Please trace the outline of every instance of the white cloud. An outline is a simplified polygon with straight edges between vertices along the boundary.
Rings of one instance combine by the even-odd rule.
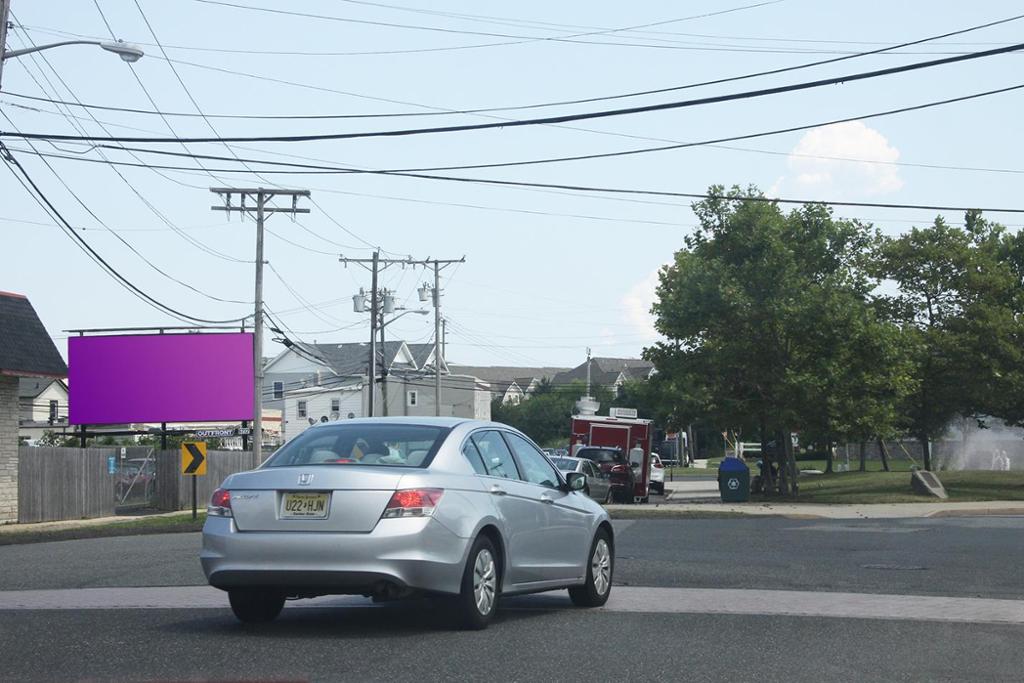
[[[787,158],[788,174],[776,182],[773,187],[779,194],[792,193],[815,198],[843,198],[876,196],[896,192],[904,186],[898,167],[888,162],[898,161],[900,153],[881,133],[858,121],[815,128],[807,132],[792,150]],[[863,159],[868,161],[842,161],[838,159]]]
[[[620,302],[625,314],[625,320],[635,328],[630,334],[643,335],[642,343],[650,343],[660,338],[654,326],[655,318],[649,311],[655,300],[657,286],[659,282],[660,267],[648,274],[645,278],[633,285],[623,297]]]

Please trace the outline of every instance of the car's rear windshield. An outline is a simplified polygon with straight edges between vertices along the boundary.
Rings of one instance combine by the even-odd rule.
[[[551,462],[560,470],[567,472],[575,471],[578,462],[575,460],[564,458],[551,458]]]
[[[316,465],[356,466],[361,465],[414,467],[427,467],[450,430],[445,427],[403,424],[339,423],[307,430],[287,443],[264,463],[263,467],[278,467]]]
[[[596,462],[600,463],[623,462],[624,458],[621,452],[615,449],[593,448],[585,448],[577,450],[576,457],[589,459]]]

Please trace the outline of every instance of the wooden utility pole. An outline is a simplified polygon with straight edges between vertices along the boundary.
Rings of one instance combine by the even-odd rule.
[[[440,261],[433,260],[434,278],[433,297],[434,313],[434,353],[435,375],[435,416],[441,416],[441,367],[442,363],[441,350],[441,334],[440,330],[441,308]]]
[[[6,41],[8,26],[10,7],[10,0],[0,0],[0,85],[2,85],[2,78],[4,61],[3,57],[6,50]]]
[[[441,369],[443,362],[443,354],[441,336],[441,301],[440,272],[447,266],[465,261],[465,257],[458,259],[431,259],[417,260],[410,257],[403,259],[394,259],[380,258],[379,252],[375,251],[372,259],[349,258],[341,255],[338,260],[344,264],[352,263],[369,267],[371,274],[371,357],[369,372],[370,385],[369,390],[369,407],[368,416],[373,416],[374,406],[376,367],[377,322],[379,309],[378,302],[377,275],[379,271],[392,265],[433,267],[434,279],[433,286],[425,282],[423,289],[431,291],[435,315],[434,351],[435,379],[435,415],[440,415],[441,397]]]
[[[263,188],[210,188],[210,191],[223,197],[225,201],[224,205],[213,205],[211,210],[249,214],[255,218],[257,229],[256,239],[253,360],[254,364],[254,386],[252,444],[256,464],[262,464],[262,401],[264,372],[263,365],[263,286],[264,246],[264,226],[267,214],[278,213],[310,213],[310,209],[297,207],[298,198],[310,196],[310,190],[267,189]],[[268,205],[271,199],[280,196],[291,197],[291,207],[277,207]],[[232,205],[232,195],[239,195],[239,205]]]

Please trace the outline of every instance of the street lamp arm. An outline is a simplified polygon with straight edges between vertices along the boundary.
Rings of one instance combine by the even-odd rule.
[[[3,59],[7,59],[17,57],[36,52],[56,47],[68,45],[83,44],[99,45],[101,41],[89,40],[70,40],[22,49],[5,51],[3,54]]]
[[[97,45],[103,49],[117,54],[126,62],[134,62],[144,56],[144,52],[136,45],[119,41],[77,40],[68,40],[39,46],[3,52],[1,59],[5,60],[57,47],[69,45]]]
[[[424,315],[430,312],[422,309],[414,309],[412,310],[407,310],[382,323],[380,327],[385,327],[403,316],[411,313],[415,313]]]

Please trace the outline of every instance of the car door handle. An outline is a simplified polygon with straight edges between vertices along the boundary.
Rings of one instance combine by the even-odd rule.
[[[548,504],[554,504],[554,499],[551,495],[547,494],[542,494],[540,497],[541,502]]]
[[[490,493],[494,495],[503,496],[507,494],[507,492],[499,486],[493,485],[490,490]]]

